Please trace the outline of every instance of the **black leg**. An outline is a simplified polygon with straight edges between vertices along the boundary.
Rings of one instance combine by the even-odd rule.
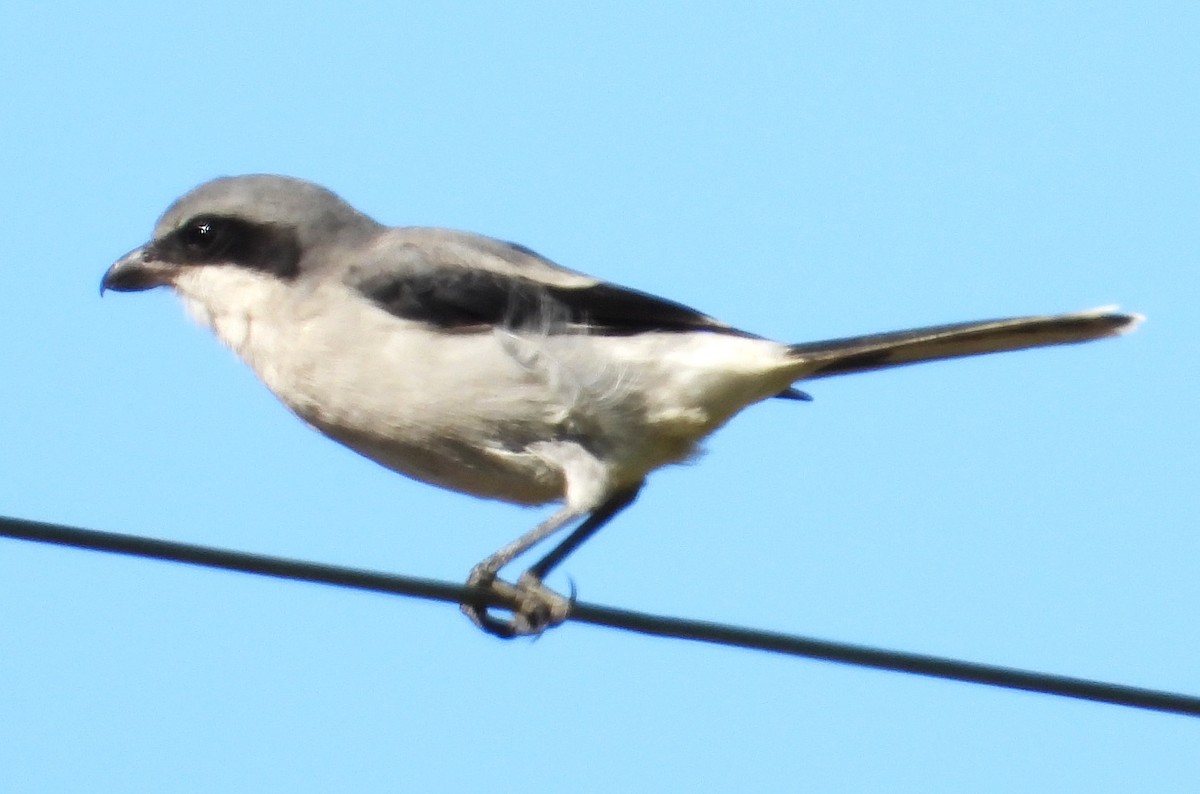
[[[642,486],[641,481],[633,486],[615,494],[599,507],[567,537],[541,559],[529,568],[527,573],[539,580],[543,579],[571,553],[635,500]]]

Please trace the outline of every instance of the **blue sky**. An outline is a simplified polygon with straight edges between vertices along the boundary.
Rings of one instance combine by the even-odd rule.
[[[1200,13],[1194,3],[828,4],[445,4],[120,4],[94,12],[65,5],[7,9],[1,30],[0,357],[0,513],[28,518],[452,580],[543,514],[430,489],[383,470],[305,429],[166,294],[96,296],[109,262],[145,240],[164,206],[195,184],[222,173],[279,172],[320,181],[384,223],[451,225],[522,242],[565,265],[685,302],[760,334],[796,341],[976,318],[1070,310],[1117,302],[1150,318],[1139,332],[1121,340],[812,383],[813,404],[773,402],[750,409],[713,439],[702,462],[658,473],[636,505],[568,562],[551,584],[574,580],[586,601],[1199,694],[1198,379]],[[1191,790],[1200,772],[1197,720],[566,625],[537,642],[503,643],[478,634],[453,607],[0,540],[0,768],[13,791],[646,790]]]

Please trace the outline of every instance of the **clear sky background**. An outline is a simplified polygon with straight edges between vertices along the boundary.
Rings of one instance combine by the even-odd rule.
[[[657,473],[639,501],[550,580],[592,602],[1200,694],[1197,355],[1200,338],[1200,7],[1193,3],[482,4],[111,3],[7,7],[0,30],[0,363],[0,513],[49,521],[450,580],[544,515],[407,482],[305,429],[166,294],[96,296],[104,268],[144,240],[167,203],[199,182],[224,173],[281,172],[323,183],[383,222],[465,228],[521,242],[568,266],[679,300],[764,335],[800,341],[935,323],[1119,303],[1150,318],[1134,336],[1087,346],[1014,354],[813,383],[814,404],[775,401],[750,409],[715,437],[699,464]],[[0,540],[0,789],[17,792],[306,791],[1193,791],[1200,776],[1200,720],[566,625],[534,643],[483,637],[450,606]]]

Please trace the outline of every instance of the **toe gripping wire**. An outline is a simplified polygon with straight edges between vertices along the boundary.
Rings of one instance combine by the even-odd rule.
[[[497,618],[482,599],[465,600],[461,605],[462,612],[478,627],[490,634],[503,638],[541,634],[546,629],[565,621],[574,607],[574,593],[567,599],[544,586],[541,581],[570,554],[637,498],[641,483],[633,487],[617,492],[592,513],[566,538],[522,574],[514,586],[496,578],[502,568],[538,543],[561,529],[579,515],[567,506],[529,532],[501,549],[473,568],[466,583],[469,587],[490,591],[492,595],[511,603],[512,618]]]

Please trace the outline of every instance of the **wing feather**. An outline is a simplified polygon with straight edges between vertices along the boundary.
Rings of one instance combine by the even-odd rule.
[[[702,331],[750,336],[711,317],[679,303],[595,279],[561,267],[525,247],[467,233],[433,229],[398,229],[384,236],[368,261],[352,269],[349,279],[352,286],[377,305],[396,316],[448,329],[467,331],[501,327],[536,328],[552,333],[590,333],[604,335],[629,335],[651,331],[668,332]]]

